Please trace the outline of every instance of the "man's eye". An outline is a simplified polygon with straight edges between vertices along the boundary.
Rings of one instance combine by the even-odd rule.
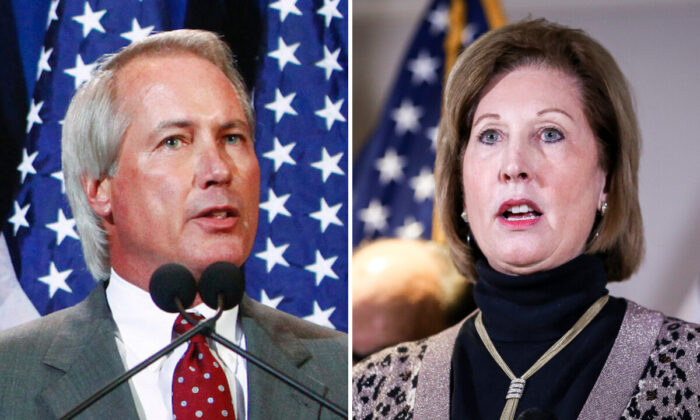
[[[486,129],[488,130],[485,130],[479,134],[478,139],[481,143],[488,144],[488,145],[493,144],[500,140],[501,138],[500,134],[495,130],[491,129]]]
[[[184,143],[182,139],[178,137],[169,137],[162,142],[162,144],[168,148],[175,149],[182,147]]]
[[[240,143],[241,137],[241,136],[237,134],[229,134],[224,137],[226,143],[231,145]]]
[[[545,142],[550,143],[554,143],[562,140],[565,138],[561,131],[557,129],[553,128],[546,128],[540,131],[540,139]]]

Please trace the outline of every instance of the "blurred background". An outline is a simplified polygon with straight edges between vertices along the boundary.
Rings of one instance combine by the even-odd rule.
[[[500,4],[508,23],[527,17],[543,17],[562,24],[583,29],[600,42],[610,51],[629,80],[635,97],[643,144],[643,150],[639,175],[641,206],[644,220],[647,252],[639,272],[626,282],[610,285],[611,294],[626,297],[645,306],[695,322],[700,322],[700,219],[695,213],[700,207],[700,133],[697,127],[700,110],[700,83],[697,78],[700,61],[700,1],[680,0],[655,1],[651,0],[596,0],[590,1],[560,0],[502,0]],[[353,0],[353,35],[352,123],[353,157],[357,160],[363,147],[377,125],[408,48],[431,3],[426,0]],[[407,231],[386,227],[380,236],[399,236]],[[355,224],[364,208],[356,208]],[[355,181],[358,176],[358,166],[355,162]],[[355,230],[353,242],[359,243]],[[355,191],[355,205],[360,202]]]

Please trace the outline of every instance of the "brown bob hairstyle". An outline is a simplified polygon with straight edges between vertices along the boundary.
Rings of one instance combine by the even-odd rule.
[[[462,52],[451,70],[444,91],[435,168],[436,178],[436,200],[447,244],[456,267],[467,278],[476,280],[475,261],[481,254],[473,239],[467,244],[468,226],[460,217],[464,207],[464,187],[462,183],[462,157],[471,132],[474,113],[485,89],[495,77],[525,66],[537,66],[559,70],[571,76],[578,83],[585,115],[597,140],[600,166],[606,171],[607,213],[596,217],[586,251],[603,257],[609,281],[621,281],[632,275],[639,266],[644,252],[643,225],[638,199],[638,172],[640,149],[639,129],[627,81],[608,51],[583,31],[569,28],[540,19],[517,22],[488,32]]]

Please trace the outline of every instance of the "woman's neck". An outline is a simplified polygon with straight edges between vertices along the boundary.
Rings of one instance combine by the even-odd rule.
[[[489,335],[493,341],[525,342],[555,340],[565,333],[597,298],[607,293],[605,270],[602,260],[598,257],[584,254],[554,269],[521,276],[511,276],[493,270],[485,260],[478,260],[476,268],[479,277],[474,290],[474,298],[483,315],[484,324]]]

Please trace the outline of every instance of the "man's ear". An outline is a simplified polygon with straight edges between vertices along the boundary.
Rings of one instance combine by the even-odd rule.
[[[99,180],[89,179],[83,179],[82,182],[83,189],[86,195],[89,204],[94,211],[100,216],[104,218],[110,218],[112,211],[111,204],[111,177]]]

